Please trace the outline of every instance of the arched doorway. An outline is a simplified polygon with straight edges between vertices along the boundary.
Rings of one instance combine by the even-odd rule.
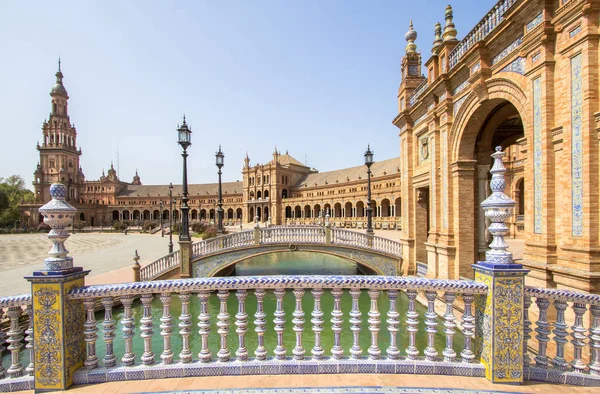
[[[119,219],[119,212],[117,210],[113,210],[115,211],[112,211],[112,220],[114,221],[118,221]]]
[[[285,215],[286,219],[291,219],[292,217],[292,207],[290,206],[286,206],[285,211]]]

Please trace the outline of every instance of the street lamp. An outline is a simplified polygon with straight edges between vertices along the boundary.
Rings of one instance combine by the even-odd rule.
[[[169,215],[169,230],[170,228],[169,235],[169,242],[168,247],[169,253],[173,253],[172,232],[172,215],[173,203],[172,194],[173,186],[171,182],[169,185],[169,202],[170,206]]]
[[[372,220],[372,210],[371,187],[371,172],[370,168],[373,163],[373,153],[370,149],[370,145],[368,145],[368,148],[364,155],[365,159],[365,165],[367,166],[368,182],[368,190],[367,188],[368,193],[367,200],[368,198],[367,213],[367,234],[373,235]]]
[[[160,221],[161,233],[161,237],[164,237],[163,219],[163,205],[162,200],[159,204],[159,211]]]
[[[183,205],[181,208],[182,213],[181,230],[179,236],[179,241],[190,241],[188,217],[189,210],[189,206],[187,205],[188,199],[187,169],[187,149],[191,144],[191,135],[192,131],[188,128],[184,114],[183,120],[183,124],[177,129],[178,133],[178,142],[183,149],[182,158],[183,156],[183,196],[180,201]]]
[[[222,191],[222,187],[221,178],[222,172],[221,170],[224,165],[224,156],[221,150],[221,146],[219,144],[219,151],[215,154],[216,160],[216,165],[218,168],[218,179],[219,183],[218,190],[218,207],[217,211],[218,217],[218,221],[217,234],[223,234],[223,224]]]

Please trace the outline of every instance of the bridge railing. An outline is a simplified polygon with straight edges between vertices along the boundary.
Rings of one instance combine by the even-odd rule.
[[[146,281],[151,280],[172,269],[180,265],[180,251],[175,251],[145,266],[140,269],[140,281]]]
[[[33,375],[34,369],[33,337],[32,300],[30,293],[21,295],[5,297],[0,298],[0,321],[8,319],[8,332],[0,331],[0,356],[7,350],[10,352],[10,365],[7,370],[0,362],[0,391],[8,391],[11,382],[17,382],[21,385],[22,389],[32,389],[33,380],[24,377]],[[22,324],[23,321],[27,322],[26,329]]]
[[[381,237],[369,235],[355,231],[339,229],[332,229],[332,243],[337,244],[359,247],[368,248],[392,255],[400,256],[402,245],[397,241],[396,241]]]
[[[405,369],[411,373],[439,373],[484,376],[484,366],[474,359],[475,318],[472,307],[475,296],[488,293],[487,285],[469,281],[433,280],[418,278],[371,276],[267,276],[254,277],[201,278],[79,287],[68,293],[70,301],[83,300],[86,318],[85,327],[86,367],[77,371],[73,378],[75,384],[99,383],[114,380],[122,380],[135,370],[141,378],[153,376],[170,377],[217,375],[308,373],[393,373]],[[118,296],[124,308],[121,322],[123,335],[116,335],[113,301]],[[359,339],[365,318],[368,325],[371,345],[362,349]],[[359,302],[362,293],[366,293],[371,301],[367,320],[360,311]],[[417,334],[420,326],[426,326],[427,346],[421,351],[417,346]],[[141,299],[142,315],[136,328],[132,305],[137,296]],[[419,292],[427,299],[427,311],[422,316],[416,311]],[[99,299],[105,307],[104,320],[98,325],[94,308]],[[274,296],[275,310],[270,317],[265,311],[265,297],[269,297]],[[348,292],[353,304],[350,310],[341,310],[341,299]],[[199,316],[190,315],[190,299],[198,297]],[[454,303],[460,296],[465,310],[459,317],[455,315]],[[153,316],[152,300],[159,297],[162,308],[158,316]],[[329,319],[323,311],[322,302],[333,305],[330,315],[331,325],[324,323]],[[446,312],[440,323],[434,307],[441,302]],[[444,336],[444,349],[440,353],[436,348],[436,334]],[[295,302],[290,304],[283,301],[287,289],[292,292]],[[330,349],[321,339],[326,331],[333,339]],[[143,342],[143,350],[134,348],[137,334]],[[178,317],[171,314],[172,301],[181,312]],[[283,338],[295,338],[295,346],[288,346]],[[256,314],[250,317],[247,311],[251,302]],[[238,300],[233,309],[228,302],[231,296]],[[308,336],[314,345],[308,349],[304,344]],[[464,333],[459,343],[455,343],[458,330]],[[381,348],[382,335],[386,336],[386,349]],[[306,297],[310,297],[311,310],[306,310]],[[191,344],[198,344],[199,352],[192,352]],[[349,322],[351,336],[343,334]],[[292,321],[293,327],[286,325],[286,317]],[[267,321],[272,319],[274,326],[271,330]],[[200,330],[192,330],[196,320]],[[445,328],[441,335],[438,324]],[[120,368],[142,365],[134,369]],[[407,312],[400,315],[405,305]],[[180,330],[175,330],[177,319]],[[125,349],[117,354],[115,349]]]
[[[526,287],[524,299],[524,334],[523,359],[525,367],[532,366],[545,370],[552,368],[557,371],[572,371],[582,374],[589,373],[600,377],[600,295],[594,294],[587,294],[564,290],[530,287]],[[533,298],[538,310],[536,328],[532,330],[532,323],[528,317]],[[532,358],[528,353],[528,349],[534,330],[537,343],[537,354]],[[553,352],[554,357],[549,357],[548,350],[551,335],[556,348]],[[584,323],[586,313],[588,309],[591,316],[590,323]],[[555,312],[556,317],[551,319],[548,315],[548,311]],[[585,363],[586,355],[590,355],[589,363]],[[568,322],[572,324],[569,331]]]
[[[195,243],[192,246],[192,255],[196,256],[214,253],[221,250],[253,244],[254,242],[254,234],[252,230],[246,231],[224,235]]]
[[[260,230],[260,242],[264,244],[281,243],[326,243],[326,237],[325,228],[321,227],[305,226],[277,226],[275,227],[265,228]]]

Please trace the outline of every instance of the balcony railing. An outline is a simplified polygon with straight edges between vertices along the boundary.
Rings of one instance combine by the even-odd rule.
[[[487,293],[487,285],[473,282],[400,277],[362,276],[270,276],[252,277],[205,278],[80,287],[68,293],[71,300],[82,300],[86,310],[85,333],[86,358],[85,367],[77,371],[73,377],[75,385],[133,378],[134,371],[148,377],[300,373],[391,373],[408,368],[413,373],[440,372],[482,377],[485,369],[475,358],[473,343],[475,335],[475,318],[472,308],[475,296]],[[368,313],[369,347],[363,350],[359,340],[363,320],[358,304],[365,291],[371,304]],[[438,322],[435,305],[441,301],[446,312],[443,316],[444,349],[439,354],[435,344]],[[117,295],[123,305],[122,336],[117,336],[112,306]],[[191,297],[199,298],[198,331],[192,329],[192,319],[189,306]],[[102,333],[98,335],[98,323],[95,318],[94,305],[101,300],[105,308]],[[423,352],[415,346],[420,325],[426,325],[427,344]],[[265,297],[270,291],[274,294],[276,306],[272,317],[265,314]],[[133,317],[132,304],[140,296],[143,311],[138,328]],[[321,304],[327,298],[332,299],[331,326],[327,324]],[[155,297],[160,298],[162,309],[157,328],[151,304]],[[419,292],[427,299],[427,311],[421,317],[416,309]],[[352,308],[349,312],[341,310],[341,299],[347,291],[352,299]],[[400,292],[406,293],[407,311],[403,317],[399,312]],[[134,351],[134,338],[139,329],[144,351]],[[171,315],[171,303],[175,299],[181,304],[179,317]],[[456,316],[453,305],[459,297],[464,305],[463,314]],[[321,341],[325,331],[330,331],[333,341],[330,349]],[[295,301],[292,305],[282,302],[287,290],[291,290]],[[209,302],[218,298],[218,313],[210,313]],[[246,309],[250,302],[256,306],[253,323]],[[309,295],[312,299],[310,312],[303,309],[303,301]],[[237,307],[230,311],[227,300],[233,295],[237,300]],[[295,346],[286,347],[283,337],[295,337]],[[459,330],[463,333],[461,343],[455,345],[455,336]],[[387,348],[381,349],[382,334],[389,339]],[[292,328],[285,328],[286,316],[292,316]],[[247,347],[250,336],[256,339],[254,349]],[[175,335],[178,343],[178,355],[171,345]],[[191,344],[199,344],[200,353],[192,353]],[[349,323],[352,336],[341,335]],[[304,344],[307,336],[315,346],[309,349]],[[307,314],[313,326],[305,327]],[[103,358],[99,359],[97,346],[102,348]],[[272,319],[275,328],[269,329],[267,321]],[[180,330],[173,332],[178,317]],[[115,354],[114,348],[125,349],[121,354]],[[268,336],[275,343],[266,343]]]
[[[500,0],[486,15],[464,38],[449,54],[449,68],[451,69],[456,66],[464,54],[476,43],[484,39],[489,34],[503,21],[505,12],[516,3],[520,0]]]

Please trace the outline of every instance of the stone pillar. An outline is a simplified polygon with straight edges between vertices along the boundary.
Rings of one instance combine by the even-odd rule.
[[[479,256],[483,256],[487,249],[486,228],[486,220],[483,208],[479,205],[478,226],[478,250]],[[490,166],[486,164],[482,165],[481,164],[477,166],[478,168],[478,186],[479,204],[483,202],[487,196],[487,182],[489,167]]]
[[[180,278],[188,278],[192,276],[191,258],[192,256],[192,240],[186,241],[182,241],[178,241],[179,245],[180,257]]]
[[[73,267],[73,259],[69,256],[64,244],[69,235],[65,229],[73,220],[77,210],[64,200],[68,190],[63,184],[53,183],[49,190],[52,200],[39,209],[44,218],[44,222],[51,227],[48,237],[54,243],[49,255],[45,260],[43,269],[26,278],[30,282],[33,308],[33,343],[35,360],[34,387],[36,392],[43,391],[65,390],[72,385],[72,374],[83,365],[86,355],[84,337],[84,310],[82,300],[67,300],[67,293],[73,289],[84,286],[84,277],[91,271],[85,271],[80,267]]]
[[[137,251],[138,250],[135,250],[135,254],[133,259],[134,263],[132,267],[133,273],[133,282],[140,282],[140,267],[141,269],[139,262],[140,257]]]
[[[486,252],[486,260],[473,265],[475,272],[475,281],[485,283],[488,287],[487,296],[479,296],[476,300],[476,310],[477,332],[482,334],[477,339],[476,345],[481,351],[481,362],[486,368],[486,378],[494,383],[523,383],[524,297],[525,288],[524,283],[527,272],[520,264],[515,264],[503,237],[509,232],[505,221],[510,218],[515,204],[504,192],[506,185],[504,174],[506,170],[501,160],[505,154],[498,146],[493,154],[494,164],[491,170],[492,178],[490,183],[492,194],[481,205],[491,223],[488,229],[493,238],[489,248]]]
[[[329,209],[327,209],[327,212],[325,216],[325,227],[326,243],[328,244],[332,243],[331,225],[330,220],[330,216]]]
[[[261,236],[260,231],[259,219],[258,215],[256,216],[255,217],[254,238],[254,241],[255,245],[259,245],[260,243]]]

